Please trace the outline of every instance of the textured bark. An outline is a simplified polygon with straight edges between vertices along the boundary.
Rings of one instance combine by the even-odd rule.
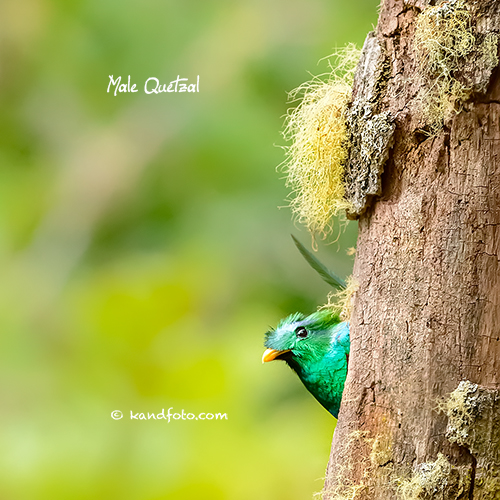
[[[420,84],[413,40],[416,17],[428,4],[384,0],[376,33],[390,60],[387,87],[379,109],[395,118],[396,127],[393,148],[383,173],[381,196],[372,200],[359,218],[359,235],[354,275],[359,283],[351,325],[351,351],[348,377],[330,458],[324,492],[324,499],[389,499],[393,498],[500,499],[500,104],[500,78],[498,67],[488,79],[485,92],[475,92],[436,136],[422,134],[423,121],[416,102]],[[478,32],[499,30],[500,2],[492,0],[469,2]],[[454,408],[442,402],[465,380],[480,386],[464,394],[463,406]],[[461,437],[453,427],[453,415],[459,420]]]

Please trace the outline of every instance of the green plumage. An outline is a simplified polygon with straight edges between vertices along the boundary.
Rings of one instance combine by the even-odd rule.
[[[275,330],[270,331],[266,334],[265,345],[268,349],[264,354],[263,361],[270,361],[274,359],[283,359],[295,371],[311,394],[337,419],[347,373],[347,369],[350,344],[348,323],[341,321],[338,315],[329,310],[325,309],[316,312],[308,316],[296,313],[281,321]]]

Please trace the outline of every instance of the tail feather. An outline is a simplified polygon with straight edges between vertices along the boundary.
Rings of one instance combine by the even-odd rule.
[[[295,244],[300,252],[309,264],[321,277],[324,281],[333,287],[344,291],[347,287],[346,282],[339,277],[324,265],[309,251],[304,247],[296,237],[292,233],[292,237]]]

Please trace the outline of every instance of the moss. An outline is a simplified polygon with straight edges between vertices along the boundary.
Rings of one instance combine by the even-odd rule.
[[[354,296],[360,286],[353,276],[349,276],[346,281],[346,288],[338,291],[329,293],[327,299],[327,303],[319,309],[324,309],[326,308],[331,309],[335,312],[340,314],[341,319],[344,321],[349,321],[352,313]]]
[[[341,453],[347,458],[342,463],[337,466],[336,473],[336,478],[333,486],[323,489],[323,491],[315,495],[324,500],[356,500],[367,488],[364,481],[356,482],[348,478],[353,469],[354,465],[350,457],[350,450],[353,446],[364,445],[371,442],[368,431],[361,431],[357,430],[350,433],[347,437],[342,447]]]
[[[500,500],[500,476],[493,477],[490,475],[485,477],[476,477],[475,486],[475,491],[482,496],[478,497],[484,500]]]
[[[388,483],[387,478],[393,469],[386,467],[392,460],[392,445],[388,436],[380,435],[372,438],[369,431],[358,431],[350,432],[340,452],[343,460],[338,462],[336,478],[333,485],[325,489],[318,495],[325,500],[354,500],[360,498],[369,498],[372,485],[381,478],[384,483]],[[363,468],[364,472],[362,478],[358,481],[354,481],[349,477],[354,469],[354,466]],[[358,457],[355,464],[351,456],[362,456],[361,464]],[[358,455],[359,447],[363,452]]]
[[[418,464],[412,471],[406,466],[394,464],[392,440],[389,434],[379,433],[374,437],[370,437],[370,431],[356,431],[349,435],[346,443],[340,451],[342,458],[339,462],[336,478],[333,485],[321,493],[324,500],[350,500],[371,498],[372,487],[380,488],[384,484],[386,497],[401,500],[431,500],[437,498],[444,500],[464,500],[469,498],[473,477],[473,470],[470,465],[453,466],[444,454],[438,453],[436,460]],[[349,477],[354,468],[351,456],[362,456],[361,463],[356,463],[356,469],[361,467],[364,472],[360,480],[355,482]],[[364,447],[363,453],[359,454],[360,447]]]
[[[499,63],[498,52],[498,35],[495,33],[487,33],[482,44],[481,49],[482,53],[482,57],[485,66],[492,68],[496,67]]]
[[[500,500],[500,408],[498,404],[500,400],[500,394],[498,390],[481,387],[467,380],[460,382],[457,388],[446,398],[439,402],[438,408],[446,414],[448,418],[446,437],[451,442],[467,448],[474,459],[474,496],[486,500]]]
[[[422,111],[429,123],[431,133],[437,133],[446,119],[462,109],[462,105],[474,91],[484,91],[491,75],[491,71],[498,63],[497,49],[498,35],[492,32],[484,34],[478,33],[475,29],[472,14],[465,0],[445,0],[438,5],[426,8],[417,19],[415,38],[415,44],[423,86],[419,94],[419,100]]]
[[[363,484],[346,484],[329,491],[322,491],[314,494],[313,497],[318,500],[354,500],[360,496],[358,494],[366,488]]]
[[[299,105],[288,114],[283,136],[292,143],[288,148],[284,166],[287,176],[287,186],[292,189],[290,205],[298,220],[306,225],[312,233],[325,236],[332,231],[331,220],[340,210],[348,208],[349,204],[344,197],[344,164],[347,158],[346,137],[346,109],[351,97],[353,76],[360,52],[351,45],[336,55],[336,64],[327,81],[317,78],[302,85],[290,94],[292,100],[300,100]]]
[[[291,188],[290,206],[297,219],[306,225],[312,233],[326,236],[332,232],[332,218],[345,208],[349,218],[356,218],[365,210],[369,197],[381,193],[381,175],[392,145],[395,126],[393,117],[387,112],[380,112],[381,101],[386,89],[390,68],[384,44],[371,32],[367,37],[361,52],[350,46],[337,55],[337,64],[326,82],[318,77],[304,84],[291,93],[291,98],[300,100],[299,105],[288,114],[283,137],[291,142],[284,165],[287,176],[287,186]]]
[[[459,69],[461,64],[462,58],[468,55],[474,50],[476,41],[472,32],[471,15],[465,4],[465,0],[448,0],[433,7],[428,8],[418,17],[415,38],[416,46],[421,56],[420,62],[430,74],[441,75],[450,75],[452,71]]]
[[[338,451],[337,468],[333,484],[322,492],[324,500],[352,500],[370,498],[373,488],[380,494],[382,488],[387,497],[402,500],[431,500],[437,498],[444,500],[465,500],[473,497],[488,500],[500,500],[500,390],[481,387],[464,379],[450,395],[439,402],[438,408],[448,415],[447,438],[453,443],[466,447],[472,456],[464,453],[456,465],[442,453],[438,453],[436,459],[421,463],[412,468],[406,463],[399,462],[393,455],[393,445],[391,433],[378,432],[374,437],[367,431],[352,432]]]
[[[450,479],[452,475],[452,466],[444,455],[439,453],[437,459],[433,462],[428,462],[420,464],[410,478],[396,480],[398,496],[399,500],[415,500],[427,498],[450,498],[444,494],[449,491]]]

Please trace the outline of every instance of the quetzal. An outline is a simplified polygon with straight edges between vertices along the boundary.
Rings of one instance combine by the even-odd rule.
[[[262,361],[266,362],[278,359],[284,360],[297,374],[306,387],[317,400],[337,419],[347,373],[350,348],[349,327],[348,322],[343,322],[337,314],[328,309],[322,309],[308,316],[298,313],[292,314],[278,324],[277,328],[266,333],[265,346],[267,350],[263,353]],[[345,288],[346,284],[323,265],[294,238],[296,244],[302,254],[315,270],[330,284],[338,288]]]

